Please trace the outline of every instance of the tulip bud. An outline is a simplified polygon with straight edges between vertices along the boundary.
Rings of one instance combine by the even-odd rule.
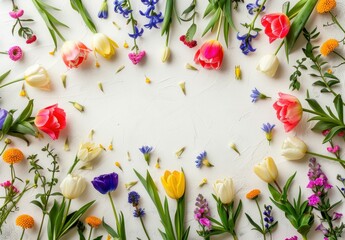
[[[96,158],[101,154],[102,150],[102,148],[98,145],[94,143],[90,142],[87,142],[80,145],[79,150],[77,154],[77,157],[83,162],[89,162]]]
[[[167,62],[169,60],[170,54],[170,48],[167,46],[166,46],[163,51],[162,59],[161,59],[163,63]]]
[[[93,35],[92,42],[92,46],[93,50],[102,56],[107,59],[110,59],[115,53],[115,49],[119,47],[118,46],[117,43],[104,34],[102,33],[97,33]]]
[[[77,198],[83,193],[85,189],[87,184],[84,178],[78,175],[74,175],[68,174],[66,178],[64,178],[60,185],[60,189],[63,196],[68,199],[73,199]]]
[[[185,185],[186,185],[185,181],[185,177],[183,172],[173,171],[174,172],[167,171],[166,170],[164,174],[161,178],[161,181],[164,188],[168,196],[173,199],[177,199],[181,198],[184,194],[185,190]]]
[[[288,160],[297,160],[302,159],[305,155],[307,151],[307,145],[300,139],[296,137],[287,137],[283,143],[281,150],[281,155]]]
[[[50,90],[50,79],[48,74],[45,68],[38,64],[36,64],[32,66],[28,68],[27,68],[24,74],[24,78],[27,84],[33,87],[35,87],[44,90]]]
[[[223,204],[227,204],[232,203],[235,197],[235,190],[233,182],[234,181],[230,178],[224,178],[226,179],[216,181],[213,186],[216,197],[220,199],[220,200]]]
[[[259,64],[258,64],[256,69],[259,71],[263,72],[265,74],[270,77],[274,77],[275,74],[279,66],[279,61],[276,55],[265,55],[260,59]]]
[[[272,183],[277,179],[278,175],[278,171],[276,165],[274,161],[271,157],[266,157],[262,162],[254,166],[254,172],[259,178],[268,183]]]

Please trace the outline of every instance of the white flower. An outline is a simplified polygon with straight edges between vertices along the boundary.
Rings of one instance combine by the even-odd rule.
[[[307,145],[300,139],[296,137],[287,137],[283,143],[281,150],[281,155],[288,160],[297,160],[302,159],[305,155],[307,151]]]
[[[85,189],[87,184],[85,179],[81,176],[68,174],[66,178],[64,179],[63,180],[60,185],[61,192],[64,197],[68,199],[73,199],[77,198],[83,193]]]
[[[81,143],[79,150],[77,154],[78,159],[79,159],[83,162],[89,162],[91,161],[100,155],[103,149],[98,145],[92,142],[87,142],[82,144]]]
[[[233,182],[234,181],[230,178],[225,178],[222,180],[217,180],[214,184],[213,186],[216,197],[220,199],[220,200],[223,204],[227,204],[232,203],[235,197],[235,190]]]
[[[257,66],[257,70],[262,72],[270,77],[274,77],[275,74],[279,66],[279,61],[276,55],[270,54],[263,56],[260,60],[258,65]]]
[[[163,63],[167,62],[169,60],[170,54],[170,49],[167,45],[163,50],[162,59],[161,59]]]
[[[27,84],[33,87],[38,88],[44,90],[50,90],[50,79],[48,74],[45,68],[38,64],[36,64],[32,66],[26,69],[26,70],[24,73],[24,78]]]

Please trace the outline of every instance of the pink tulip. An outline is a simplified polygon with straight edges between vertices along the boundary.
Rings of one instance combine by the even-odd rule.
[[[63,109],[59,108],[57,104],[50,106],[40,110],[37,115],[35,119],[35,124],[38,129],[46,133],[54,140],[58,139],[60,131],[65,128],[66,124],[66,115]]]
[[[87,47],[81,42],[77,41],[67,41],[63,44],[62,49],[62,57],[65,64],[68,68],[78,68],[83,62],[87,60],[88,55],[91,50]]]
[[[303,111],[302,107],[298,99],[295,97],[291,95],[282,93],[279,93],[279,99],[275,102],[273,106],[276,111],[277,118],[284,124],[284,128],[286,132],[288,132],[295,128],[301,120]]]
[[[268,14],[263,16],[261,20],[262,25],[265,27],[265,33],[269,38],[269,42],[271,43],[277,39],[278,38],[283,38],[288,34],[290,27],[290,21],[288,17],[285,14],[281,13],[274,13],[272,14]]]
[[[203,68],[208,69],[218,69],[221,67],[223,58],[223,48],[221,44],[216,40],[210,40],[206,42],[197,50],[197,51],[194,57],[194,60],[196,64],[200,64]]]

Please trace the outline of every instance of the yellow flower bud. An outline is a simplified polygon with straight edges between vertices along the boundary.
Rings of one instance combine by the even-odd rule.
[[[167,62],[169,60],[170,54],[170,48],[167,46],[166,46],[163,51],[162,59],[161,59],[163,63]]]
[[[164,188],[168,196],[173,199],[177,199],[181,198],[184,194],[185,190],[185,184],[186,186],[184,173],[182,172],[175,171],[171,172],[167,170],[161,178],[161,181]]]
[[[262,162],[254,166],[254,172],[259,178],[268,183],[272,183],[277,179],[278,175],[278,170],[274,161],[273,158],[269,157],[266,157]]]

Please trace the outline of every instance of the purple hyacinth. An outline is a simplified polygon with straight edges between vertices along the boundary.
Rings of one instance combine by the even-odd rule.
[[[261,13],[265,8],[265,6],[262,6],[261,11],[260,9],[261,5],[259,4],[259,0],[255,0],[257,1],[254,3],[250,3],[246,5],[246,7],[248,11],[249,14],[252,15],[260,10]]]
[[[274,219],[272,215],[272,206],[270,205],[264,205],[265,211],[264,210],[263,214],[265,217],[264,216],[265,227],[268,231],[269,229],[269,227],[274,223]]]

